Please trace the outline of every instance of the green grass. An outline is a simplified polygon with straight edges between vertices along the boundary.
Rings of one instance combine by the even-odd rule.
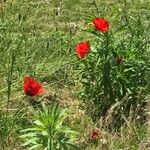
[[[149,0],[101,0],[97,1],[85,0],[76,0],[72,1],[68,0],[29,0],[1,0],[0,7],[0,147],[3,149],[23,149],[21,146],[22,142],[19,137],[21,133],[20,130],[27,128],[32,124],[32,115],[35,111],[29,103],[28,100],[23,92],[23,77],[30,75],[41,81],[46,89],[46,94],[38,99],[45,102],[51,103],[51,101],[59,101],[63,107],[68,108],[70,116],[66,121],[70,127],[81,133],[77,142],[81,149],[89,150],[112,149],[114,150],[127,148],[128,149],[135,150],[140,149],[138,145],[143,145],[142,149],[146,149],[148,131],[146,124],[142,125],[138,125],[131,122],[129,125],[123,126],[121,131],[116,131],[110,132],[105,126],[105,122],[101,121],[94,124],[89,116],[85,112],[86,107],[78,99],[76,95],[80,88],[80,83],[76,79],[77,72],[76,67],[77,60],[74,53],[75,44],[80,41],[89,40],[94,43],[96,43],[96,39],[90,34],[84,31],[86,29],[91,25],[89,24],[94,16],[102,16],[108,19],[110,23],[112,33],[118,28],[120,28],[120,32],[116,32],[114,46],[126,39],[130,42],[124,43],[125,49],[131,48],[133,47],[127,44],[131,42],[132,30],[136,31],[137,36],[140,32],[140,36],[133,42],[140,58],[147,59],[147,63],[149,63],[150,45],[149,38],[150,40],[150,9],[150,4]],[[89,139],[90,131],[96,126],[104,132],[103,136],[95,143]],[[144,94],[149,96],[149,84]],[[128,22],[123,21],[123,16],[128,17]],[[132,53],[130,53],[131,57],[139,59]],[[148,82],[150,78],[148,73],[146,79]],[[107,144],[103,144],[103,140],[107,140]],[[143,49],[144,53],[140,53]]]

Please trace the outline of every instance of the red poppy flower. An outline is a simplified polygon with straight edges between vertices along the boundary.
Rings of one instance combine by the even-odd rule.
[[[99,130],[94,130],[91,134],[91,138],[95,140],[96,139],[102,134]]]
[[[36,96],[40,95],[44,93],[44,89],[41,84],[37,82],[37,81],[30,77],[24,77],[24,91],[26,95],[31,96]]]
[[[92,21],[96,28],[98,30],[102,32],[107,32],[109,28],[109,24],[107,20],[103,18],[94,18]]]
[[[76,52],[79,58],[82,59],[89,53],[90,47],[90,43],[87,41],[79,43],[76,45]]]
[[[116,63],[119,65],[123,63],[123,58],[120,56],[116,58]]]

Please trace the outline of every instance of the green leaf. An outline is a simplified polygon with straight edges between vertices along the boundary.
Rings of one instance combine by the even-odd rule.
[[[66,144],[72,147],[76,150],[80,150],[80,148],[76,145],[70,142],[66,142]]]
[[[67,146],[66,146],[64,142],[63,144],[60,140],[59,143],[63,148],[64,150],[68,150]]]
[[[30,137],[35,137],[36,135],[36,133],[30,132],[31,133],[27,133],[25,134],[20,136],[21,138]]]
[[[35,119],[34,124],[41,126],[44,126],[42,122],[38,120],[36,120]]]
[[[42,145],[41,144],[37,144],[32,146],[27,150],[34,150],[32,149],[38,150],[36,148],[42,147]]]
[[[32,139],[27,139],[27,142],[24,143],[20,146],[26,146],[32,144],[33,145],[37,144],[37,142],[38,138],[34,137],[30,138]]]

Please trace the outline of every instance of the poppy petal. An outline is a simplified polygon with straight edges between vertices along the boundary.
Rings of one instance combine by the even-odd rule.
[[[107,32],[109,28],[109,24],[107,20],[103,18],[94,18],[92,21],[95,26],[96,29],[102,32]]]
[[[81,42],[76,45],[76,52],[79,58],[81,59],[85,58],[88,53],[89,53],[90,47],[90,43],[87,41],[83,42]]]
[[[99,130],[94,130],[91,134],[91,138],[95,140],[96,139],[102,134]]]
[[[24,77],[24,91],[26,95],[31,96],[37,96],[43,94],[45,91],[41,84],[32,78],[30,77]]]

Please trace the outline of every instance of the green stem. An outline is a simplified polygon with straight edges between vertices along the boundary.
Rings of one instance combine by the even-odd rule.
[[[109,49],[109,37],[108,32],[106,32],[104,37],[105,51],[105,62],[107,62],[107,60]]]
[[[111,73],[111,67],[110,63],[108,59],[109,51],[109,35],[107,31],[105,34],[104,32],[104,51],[105,49],[104,54],[104,60],[105,58],[104,66],[103,75],[104,87],[104,91],[105,95],[108,95],[110,99],[114,99],[113,94],[112,86],[111,81],[110,75]]]
[[[6,113],[4,123],[6,132],[8,129],[7,123],[8,119],[8,111],[10,100],[11,92],[12,78],[13,70],[15,61],[15,57],[13,53],[11,56],[11,61],[10,59],[11,65],[10,66],[10,70],[8,70],[8,74],[7,83],[8,87],[7,85],[7,98]],[[8,140],[7,138],[6,141]]]
[[[124,0],[124,6],[123,10],[124,18],[130,32],[132,37],[134,36],[134,33],[132,29],[128,18],[129,18],[127,15],[127,2],[128,1]]]
[[[13,52],[12,51],[11,62],[10,71],[8,71],[8,77],[7,82],[8,86],[7,95],[7,113],[8,115],[8,110],[10,99],[11,92],[12,78],[13,71],[15,60],[15,56]],[[6,116],[7,116],[7,115],[6,114]]]
[[[0,4],[1,2],[1,14],[2,22],[4,22],[4,2],[5,1],[1,0]]]
[[[93,3],[95,7],[98,14],[99,14],[98,6],[97,5],[95,0],[93,0]]]
[[[48,150],[52,150],[51,147],[51,136],[48,140]]]
[[[48,147],[48,150],[53,150],[53,144],[52,139],[53,141],[52,136],[52,128],[50,125],[49,132]]]

